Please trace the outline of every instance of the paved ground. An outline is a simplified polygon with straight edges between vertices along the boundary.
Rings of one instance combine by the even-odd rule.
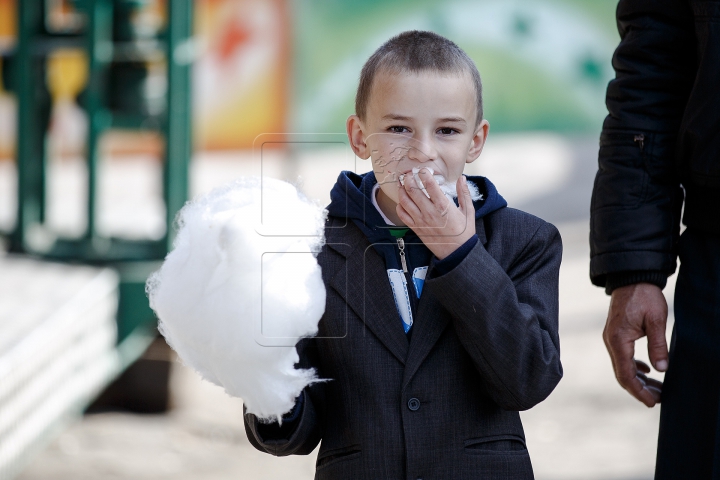
[[[602,479],[639,480],[652,478],[659,409],[647,409],[617,387],[600,337],[609,300],[600,289],[590,286],[587,272],[588,250],[587,244],[589,195],[596,163],[597,141],[593,138],[564,138],[548,135],[528,137],[502,137],[489,144],[478,168],[493,179],[510,204],[542,216],[560,227],[565,247],[561,277],[561,340],[565,378],[547,401],[522,415],[537,479]],[[311,479],[315,454],[305,457],[276,458],[256,452],[246,440],[241,419],[242,404],[196,376],[178,363],[173,370],[173,395],[175,407],[168,415],[147,416],[113,413],[90,415],[66,432],[31,463],[18,480],[145,479]],[[198,193],[252,168],[247,163],[227,158],[201,159],[194,168],[194,191]],[[322,192],[335,178],[338,166],[333,167],[332,156],[320,154],[313,168],[300,160],[294,171],[306,177],[308,193]],[[641,347],[637,358],[648,358]],[[672,283],[664,292],[671,297]],[[360,164],[358,170],[363,171],[369,166]]]

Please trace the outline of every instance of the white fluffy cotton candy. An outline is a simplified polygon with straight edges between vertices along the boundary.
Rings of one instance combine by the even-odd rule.
[[[172,252],[168,254],[160,270],[150,277],[146,286],[151,305],[159,319],[159,330],[184,363],[194,369],[205,379],[224,388],[231,395],[241,397],[248,411],[265,420],[276,420],[293,408],[295,399],[306,386],[318,380],[314,370],[295,369],[294,365],[299,359],[294,345],[301,338],[315,335],[325,307],[325,290],[316,256],[324,241],[324,223],[327,211],[309,201],[290,184],[278,180],[254,177],[239,180],[186,204],[178,215],[178,231]]]
[[[434,174],[434,170],[430,167],[414,167],[412,170],[412,174],[416,182],[429,199],[429,195],[424,186],[419,176],[419,172],[421,168],[425,168],[430,171],[441,190],[450,201],[458,197],[456,186],[456,184],[452,182],[447,182],[444,175]],[[468,182],[468,188],[470,192],[471,198],[474,201],[482,199],[482,194],[480,194],[477,186],[473,182]],[[400,181],[404,186],[404,179],[405,175],[400,175]]]

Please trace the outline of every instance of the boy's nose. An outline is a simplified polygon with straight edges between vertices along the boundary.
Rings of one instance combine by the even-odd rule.
[[[435,160],[438,156],[438,153],[432,141],[424,141],[421,139],[413,139],[414,141],[407,154],[409,159],[419,162],[426,162]]]

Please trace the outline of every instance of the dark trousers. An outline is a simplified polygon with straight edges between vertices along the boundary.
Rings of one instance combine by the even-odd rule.
[[[670,349],[669,366],[663,386],[656,472],[655,478],[659,480],[674,479],[720,479],[720,236],[695,231],[689,228],[681,235],[679,256],[681,262],[675,294],[675,322]]]

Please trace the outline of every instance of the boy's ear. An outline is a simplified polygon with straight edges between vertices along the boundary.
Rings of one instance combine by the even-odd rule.
[[[474,136],[473,136],[466,160],[466,163],[471,163],[479,157],[483,149],[489,130],[489,122],[484,118],[476,128]]]
[[[358,157],[362,159],[368,159],[371,153],[365,141],[366,136],[364,132],[365,128],[360,118],[355,114],[348,117],[346,124],[346,129],[351,148]]]

